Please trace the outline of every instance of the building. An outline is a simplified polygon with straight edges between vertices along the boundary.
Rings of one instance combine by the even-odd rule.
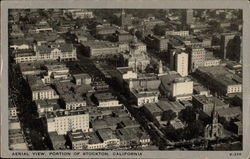
[[[35,53],[36,51],[37,61],[53,60],[64,61],[68,61],[75,60],[77,59],[76,52],[76,48],[71,44],[63,43],[65,44],[49,44],[35,45],[34,48]]]
[[[222,66],[216,66],[212,67],[208,67],[198,68],[196,71],[196,73],[197,77],[201,79],[204,85],[205,83],[209,88],[209,89],[222,95],[228,95],[228,96],[232,94],[241,93],[242,91],[242,78],[237,75],[231,73],[226,67]],[[238,80],[234,80],[236,79],[236,76]]]
[[[130,43],[130,46],[129,55],[126,60],[128,64],[128,68],[129,67],[133,68],[133,71],[137,72],[138,71],[143,72],[145,69],[150,63],[150,59],[146,53],[146,45],[140,42],[137,42],[136,36],[133,41],[133,42]]]
[[[101,108],[105,108],[114,107],[121,106],[121,104],[119,104],[119,102],[116,97],[111,94],[113,93],[107,92],[96,92],[96,94],[95,92],[93,96],[93,100],[97,105],[97,106]]]
[[[44,100],[44,99],[42,100],[36,100],[35,102],[37,109],[37,113],[38,111],[39,116],[43,116],[45,113],[54,111],[58,109],[60,109],[60,105],[58,104],[58,100],[56,99]]]
[[[105,147],[109,149],[109,148],[114,149],[112,148],[119,147],[120,145],[120,140],[115,134],[115,132],[108,128],[104,128],[106,129],[101,129],[97,130],[97,134],[98,136],[105,145]]]
[[[139,107],[143,106],[143,104],[148,103],[153,103],[158,102],[159,91],[159,87],[161,82],[157,77],[158,76],[147,74],[142,74],[144,75],[139,75],[137,79],[133,79],[125,80],[124,87],[127,91],[128,90],[134,102]]]
[[[183,51],[179,49],[173,49],[172,51],[171,49],[170,56],[170,67],[171,69],[176,71],[177,72],[183,77],[188,75],[188,63],[189,55]]]
[[[204,137],[209,140],[215,140],[217,138],[222,137],[223,133],[223,128],[222,123],[221,125],[218,121],[218,114],[214,109],[211,113],[211,118],[212,120],[210,124],[206,125],[204,133]]]
[[[9,110],[9,119],[16,119],[17,117],[17,108],[13,103],[13,101],[12,103],[10,99],[9,101],[9,108],[8,106]]]
[[[182,21],[182,24],[185,25],[189,25],[193,23],[193,9],[187,9],[183,10],[183,12],[182,19],[183,17]]]
[[[65,146],[66,142],[65,137],[62,135],[58,135],[57,132],[49,132],[48,135],[50,145],[53,150],[62,150],[66,149],[66,144]]]
[[[80,130],[79,130],[69,131],[67,134],[68,141],[71,149],[76,150],[82,150],[87,149],[88,145],[87,147],[89,139],[87,137],[80,128]]]
[[[220,108],[221,109],[224,109],[229,108],[229,104],[224,103],[224,102],[219,99],[215,97],[208,97],[204,95],[194,95],[192,99],[193,105],[195,107],[201,109],[201,110],[209,115],[211,113],[213,109],[218,112]]]
[[[204,66],[205,60],[206,52],[204,48],[197,46],[199,47],[190,47],[187,49],[189,53],[189,72],[193,72],[199,67],[200,67]]]
[[[62,80],[69,79],[70,74],[69,73],[69,69],[65,64],[61,64],[54,63],[52,64],[48,64],[44,65],[45,71],[46,69],[46,74],[43,75],[42,81],[46,84],[54,83],[55,80]]]
[[[235,34],[231,33],[225,33],[221,35],[221,43],[220,47],[221,51],[221,57],[224,59],[228,58],[228,57],[227,53],[230,51],[228,49],[231,44],[232,46],[232,42],[235,36]]]
[[[166,51],[168,50],[168,46],[169,38],[166,36],[160,36],[152,35],[148,35],[145,39],[146,42],[148,47],[151,49],[153,49],[159,51],[159,52]]]
[[[224,117],[227,121],[231,121],[229,120],[234,119],[241,116],[242,115],[242,111],[241,107],[237,106],[238,107],[230,107],[218,109],[217,111],[220,117]]]
[[[193,89],[193,81],[190,79],[186,77],[182,77],[176,72],[170,72],[170,74],[160,76],[161,83],[160,88],[161,95],[164,96],[171,98],[169,99],[179,100],[183,100],[192,99]]]
[[[165,33],[165,35],[166,35],[170,36],[168,35],[175,36],[185,36],[183,37],[188,36],[189,36],[189,31],[187,30],[178,30],[180,31],[174,30],[167,30]]]
[[[82,110],[72,110],[70,111],[58,111],[46,113],[46,123],[47,131],[50,132],[56,132],[60,135],[65,135],[68,131],[81,129],[84,132],[88,132],[89,130],[89,113],[86,112]]]
[[[16,63],[29,63],[37,61],[36,54],[32,48],[27,48],[29,49],[16,49],[12,51],[14,52],[12,52],[14,55],[14,59]]]
[[[118,42],[122,42],[120,43],[127,42],[131,42],[133,40],[133,36],[130,34],[128,34],[130,33],[123,30],[117,30],[116,32],[116,36],[118,40]]]
[[[76,18],[82,19],[93,18],[94,16],[92,11],[85,10],[81,9],[82,10],[76,10],[78,11],[71,12],[71,15],[73,19],[78,19]]]
[[[83,73],[79,73],[81,74],[73,74],[73,78],[76,85],[90,85],[92,81],[92,80],[89,74]]]
[[[58,99],[59,97],[54,89],[49,85],[44,84],[41,79],[37,76],[28,76],[27,79],[27,81],[29,85],[31,93],[31,96],[32,100],[36,100],[53,99]]]
[[[86,41],[88,42],[83,42],[82,45],[83,45],[86,52],[88,56],[93,57],[105,58],[108,55],[116,55],[118,53],[119,49],[118,45],[117,44],[106,41]]]

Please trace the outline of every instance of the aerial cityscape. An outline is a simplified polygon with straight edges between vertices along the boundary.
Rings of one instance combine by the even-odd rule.
[[[165,151],[170,150],[186,151],[193,150],[209,151],[242,150],[243,121],[242,112],[242,28],[243,22],[241,9],[9,9],[8,26],[9,88],[9,150],[161,150]]]

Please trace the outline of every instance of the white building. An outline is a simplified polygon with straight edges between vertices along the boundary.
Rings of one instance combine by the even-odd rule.
[[[173,31],[167,31],[166,30],[165,35],[170,35],[177,36],[175,35],[180,36],[189,36],[189,31],[183,31],[185,30],[177,31],[171,30]]]
[[[187,76],[188,74],[188,54],[184,52],[180,53],[175,55],[175,70],[182,76]]]
[[[88,132],[89,130],[89,113],[87,113],[82,110],[75,110],[73,111],[60,111],[48,113],[46,114],[47,124],[47,128],[48,132],[52,132],[55,131],[60,135],[65,135],[68,131],[81,129],[84,132]]]
[[[193,81],[190,79],[186,77],[182,77],[176,72],[170,72],[170,74],[166,75],[160,77],[162,82],[160,88],[162,95],[166,95],[168,97],[172,99],[179,100],[183,100],[190,99],[192,98],[193,90]]]
[[[170,56],[170,69],[175,71],[179,73],[183,77],[188,75],[188,69],[189,55],[182,50],[180,49],[173,49],[172,51],[171,49]]]

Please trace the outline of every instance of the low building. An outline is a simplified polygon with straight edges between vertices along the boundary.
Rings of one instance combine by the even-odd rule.
[[[74,131],[70,131],[67,133],[67,137],[69,141],[69,146],[70,144],[71,149],[76,150],[82,150],[87,149],[89,140],[85,134],[84,134],[82,130],[76,130]]]
[[[36,52],[35,54],[34,50],[29,48],[30,49],[17,49],[13,51],[14,57],[14,59],[16,63],[31,63],[37,61]]]
[[[241,116],[242,114],[242,109],[239,107],[230,107],[226,108],[222,108],[217,110],[218,113],[220,117],[224,117],[227,121],[231,121],[229,120],[234,119]]]
[[[218,111],[220,110],[218,109],[229,108],[229,104],[224,103],[224,102],[219,99],[215,97],[207,97],[204,95],[194,95],[192,99],[194,107],[201,109],[203,111],[209,115],[212,111],[214,108],[217,112]]]
[[[58,135],[58,133],[56,132],[50,132],[48,133],[49,137],[50,145],[53,150],[62,150],[66,149],[66,141],[63,135]]]
[[[90,85],[92,80],[91,79],[90,75],[85,73],[81,73],[79,74],[73,74],[73,78],[76,85]]]
[[[54,111],[58,109],[60,109],[60,105],[59,105],[57,100],[55,99],[46,100],[48,99],[44,100],[36,100],[35,102],[37,107],[37,111],[39,115],[39,116],[43,116],[45,113]]]
[[[59,97],[54,89],[50,86],[43,83],[41,79],[37,76],[28,76],[27,79],[31,92],[32,96],[31,95],[32,100],[36,100],[51,99],[58,99]]]
[[[174,30],[167,30],[165,33],[165,35],[168,35],[177,36],[175,35],[180,36],[189,36],[189,31],[187,30],[178,30],[180,31]]]
[[[14,102],[9,101],[9,108],[8,106],[9,110],[9,119],[16,119],[17,117],[17,107],[12,103]]]
[[[211,89],[217,92],[218,94],[230,96],[231,94],[233,95],[237,93],[241,93],[242,91],[242,78],[237,75],[233,74],[227,70],[227,68],[223,66],[216,66],[212,67],[204,67],[197,69],[196,73],[197,77],[201,79],[203,83],[204,84],[208,86]],[[240,80],[235,80],[235,78],[236,77]]]
[[[115,147],[119,147],[120,145],[120,140],[115,134],[115,132],[108,128],[104,129],[97,130],[97,134],[99,138],[100,136],[101,141],[106,145],[106,149],[107,147],[109,150],[109,148],[113,149]]]
[[[113,93],[107,92],[96,92],[98,93],[94,93],[93,99],[95,103],[96,101],[97,106],[101,108],[105,108],[114,107],[121,106],[121,104],[119,104],[119,102],[116,97],[111,94]]]
[[[93,150],[104,149],[106,148],[106,144],[103,142],[101,140],[97,134],[96,132],[90,132],[85,135],[89,138],[89,141],[87,147],[88,150]]]
[[[86,52],[88,56],[93,57],[100,57],[104,58],[108,55],[114,55],[118,54],[119,48],[117,44],[106,41],[88,41],[81,44],[83,45]]]

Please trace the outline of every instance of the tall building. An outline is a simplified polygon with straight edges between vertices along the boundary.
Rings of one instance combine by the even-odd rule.
[[[226,34],[222,34],[221,37],[221,49],[220,47],[221,51],[221,57],[224,59],[228,58],[228,51],[231,51],[229,50],[230,46],[231,45],[232,45],[233,40],[235,36],[235,34],[229,33],[224,33]]]
[[[189,25],[193,23],[193,9],[186,9],[183,13],[183,20],[182,21],[183,25]]]
[[[206,52],[204,48],[199,46],[192,46],[187,49],[189,53],[189,72],[193,72],[199,67],[205,66],[204,65],[206,56]]]
[[[188,74],[188,54],[184,52],[183,51],[178,49],[173,49],[175,50],[171,50],[170,55],[170,67],[171,69],[176,71],[177,72],[182,76],[187,76]]]

